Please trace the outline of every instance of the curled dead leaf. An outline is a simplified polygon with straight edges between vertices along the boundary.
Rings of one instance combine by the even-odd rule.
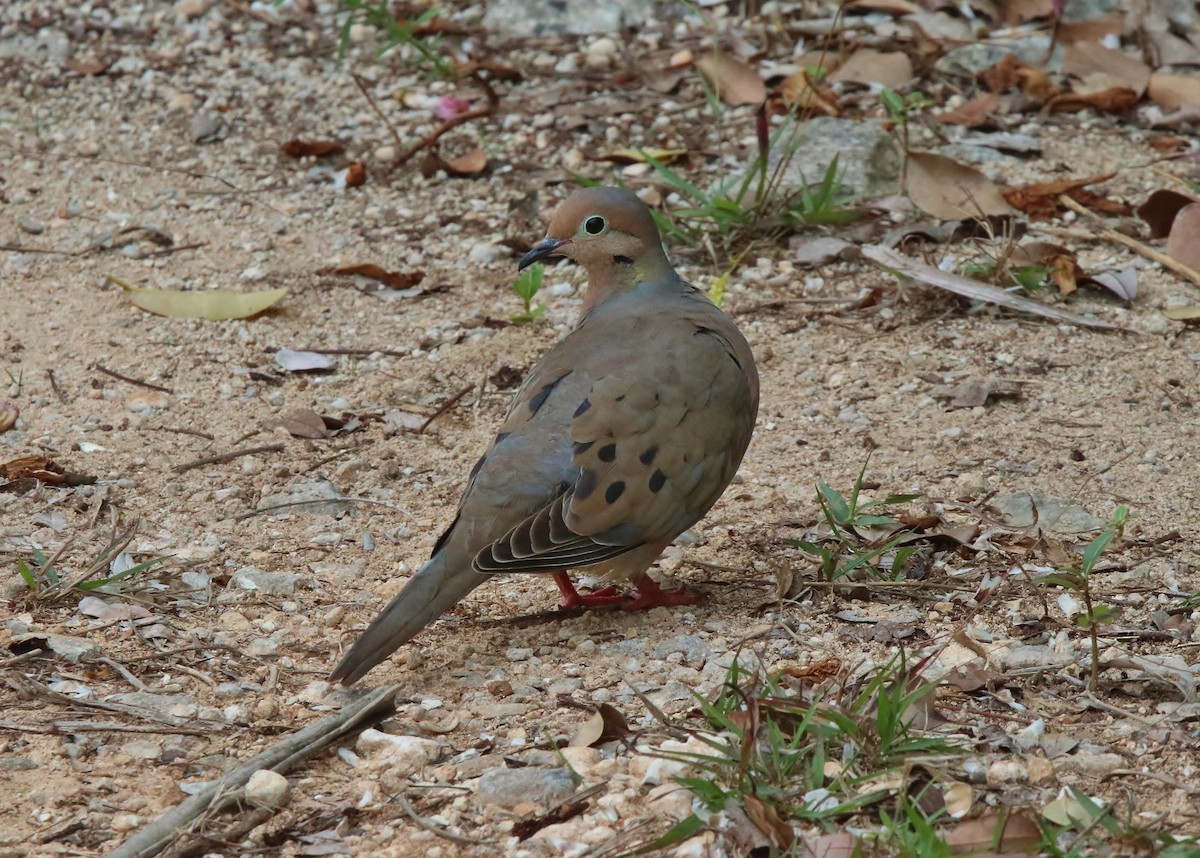
[[[1172,259],[1194,270],[1200,270],[1200,203],[1191,203],[1179,211],[1173,222],[1167,240],[1166,252]]]
[[[751,104],[761,104],[766,99],[766,87],[758,71],[743,61],[718,51],[714,52],[696,61],[696,66],[716,90],[719,97],[728,104],[732,106]]]
[[[121,288],[134,305],[148,312],[168,317],[183,318],[196,318],[214,321],[249,318],[264,311],[282,299],[289,291],[285,288],[246,293],[221,290],[199,291],[188,291],[161,289],[145,289],[133,287],[107,274],[105,279]]]
[[[0,400],[0,433],[4,432],[11,428],[16,422],[20,413],[19,407],[13,402],[5,400]]]
[[[366,183],[367,175],[365,166],[362,162],[354,161],[349,164],[345,171],[345,183],[346,187],[359,187]]]
[[[602,703],[588,720],[581,725],[568,744],[572,747],[589,747],[624,738],[632,732],[620,711],[608,703]]]
[[[436,150],[429,150],[423,158],[419,168],[423,176],[430,177],[441,171],[452,177],[469,177],[481,174],[488,167],[488,158],[484,150],[477,148],[460,156],[447,160],[443,159]]]
[[[885,53],[869,48],[860,48],[829,76],[830,83],[849,82],[865,84],[877,84],[894,89],[900,89],[911,81],[913,76],[912,62],[904,52]]]
[[[961,105],[953,110],[938,115],[934,118],[940,123],[959,125],[970,128],[976,128],[981,127],[992,122],[992,115],[998,111],[1001,103],[1000,97],[993,93],[985,93],[972,100]]]
[[[835,117],[840,115],[841,111],[835,95],[829,90],[816,86],[807,70],[803,69],[781,81],[778,91],[787,109],[810,114],[818,113]]]
[[[1200,107],[1200,78],[1154,72],[1150,77],[1147,88],[1148,95],[1155,103],[1169,110],[1177,110],[1188,107]]]
[[[1012,209],[1001,194],[999,188],[980,171],[940,154],[928,152],[909,152],[905,180],[905,190],[916,206],[934,217],[945,220],[954,220],[1012,213]]]
[[[322,417],[311,409],[299,409],[274,420],[264,421],[263,426],[268,429],[282,428],[294,437],[316,440],[330,437],[331,433]]]
[[[1064,209],[1058,198],[1064,194],[1089,208],[1110,213],[1127,212],[1128,208],[1125,204],[1112,201],[1095,193],[1083,190],[1086,186],[1106,181],[1116,174],[1107,173],[1076,179],[1067,179],[1050,182],[1035,183],[1003,191],[1004,199],[1016,209],[1025,212],[1034,220],[1047,220],[1059,214]]]
[[[1145,93],[1151,74],[1151,69],[1145,63],[1118,50],[1112,49],[1098,43],[1070,44],[1065,49],[1062,68],[1065,73],[1086,81],[1094,75],[1105,75],[1113,86],[1122,86],[1133,91],[1138,98]]]
[[[337,141],[325,140],[309,140],[293,139],[283,143],[282,151],[286,156],[294,158],[309,157],[322,157],[339,154],[345,151],[345,147]]]
[[[1133,110],[1139,99],[1138,93],[1124,86],[1114,86],[1091,92],[1071,92],[1058,94],[1047,100],[1045,106],[1051,112],[1074,112],[1087,109],[1095,109],[1102,112],[1118,114],[1124,114]]]
[[[1177,214],[1189,205],[1200,202],[1200,198],[1172,189],[1160,189],[1153,192],[1142,205],[1136,209],[1137,215],[1151,227],[1151,238],[1158,239],[1168,236]]]
[[[419,285],[425,277],[425,272],[421,270],[402,272],[389,271],[378,265],[370,263],[363,263],[344,266],[319,269],[317,273],[323,275],[353,276],[364,277],[375,281],[391,289],[404,290]]]

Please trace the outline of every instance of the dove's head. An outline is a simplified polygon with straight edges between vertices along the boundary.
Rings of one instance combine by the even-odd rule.
[[[649,210],[637,196],[628,190],[610,187],[594,187],[576,191],[559,206],[550,223],[546,237],[520,259],[519,270],[537,261],[554,256],[566,257],[584,266],[589,276],[589,288],[584,310],[596,305],[615,292],[624,291],[640,283],[675,276],[663,249],[659,233]]]

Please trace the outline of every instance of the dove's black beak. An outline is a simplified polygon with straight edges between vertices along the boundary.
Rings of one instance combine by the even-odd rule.
[[[557,254],[560,248],[564,245],[571,243],[571,239],[564,239],[546,238],[538,243],[522,256],[518,264],[518,271],[521,271],[533,263]]]

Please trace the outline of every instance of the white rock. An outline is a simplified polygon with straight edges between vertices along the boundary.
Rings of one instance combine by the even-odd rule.
[[[290,785],[284,776],[271,770],[263,769],[255,772],[251,775],[244,788],[245,799],[251,806],[263,808],[280,808],[286,805],[290,798]]]
[[[405,778],[421,770],[425,765],[438,757],[441,749],[438,742],[413,736],[388,734],[369,728],[359,735],[355,749],[369,769],[384,772],[391,781]]]

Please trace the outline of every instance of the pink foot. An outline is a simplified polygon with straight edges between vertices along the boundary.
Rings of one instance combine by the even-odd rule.
[[[629,600],[628,596],[615,587],[611,586],[584,594],[578,592],[566,573],[554,573],[553,577],[563,595],[563,599],[559,606],[561,609],[614,607],[623,605]]]
[[[632,612],[646,610],[662,606],[676,606],[697,604],[702,598],[689,592],[682,588],[667,590],[662,589],[649,575],[643,574],[636,582],[638,594],[623,605],[624,610]]]

